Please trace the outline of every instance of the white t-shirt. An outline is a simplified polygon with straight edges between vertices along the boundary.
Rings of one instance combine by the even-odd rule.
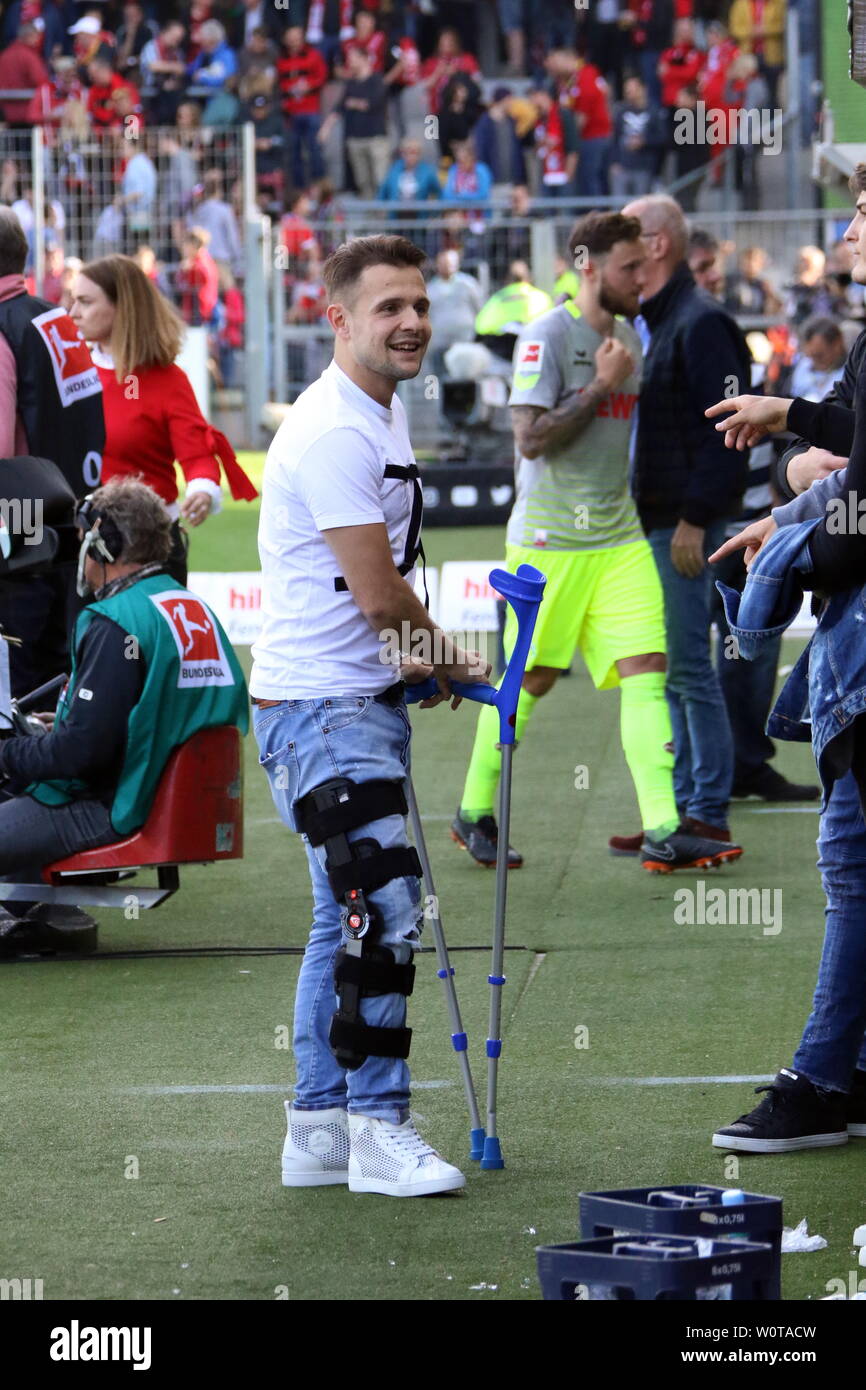
[[[264,699],[310,699],[333,695],[375,695],[387,689],[397,679],[394,666],[379,659],[384,645],[357,606],[351,592],[334,590],[340,567],[322,532],[332,528],[385,523],[395,564],[403,564],[415,489],[412,481],[384,477],[385,465],[414,465],[403,405],[395,394],[390,408],[379,405],[333,363],[300,395],[274,437],[265,463],[258,540],[262,574],[263,631],[252,648],[251,695]],[[411,586],[414,569],[405,576]]]

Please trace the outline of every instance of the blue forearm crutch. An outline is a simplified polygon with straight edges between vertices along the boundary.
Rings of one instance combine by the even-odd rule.
[[[496,1123],[498,1061],[501,1054],[501,989],[506,980],[503,974],[512,763],[518,702],[546,577],[532,565],[522,564],[515,574],[496,568],[489,575],[490,584],[514,609],[518,627],[517,638],[499,688],[482,683],[450,682],[452,693],[496,708],[499,716],[499,740],[502,746],[502,763],[500,783],[493,944],[489,981],[491,988],[488,1036],[486,1046],[488,1069],[486,1130],[481,1157],[481,1168],[496,1169],[504,1167]],[[435,695],[439,689],[435,678],[407,688],[406,699],[410,703]],[[443,978],[453,986],[452,972],[440,959],[440,976],[443,969],[449,971]],[[470,1078],[469,1085],[472,1092],[470,1114],[475,1100]],[[465,1054],[465,1036],[461,1029],[462,1048]],[[463,1076],[469,1072],[467,1060]]]

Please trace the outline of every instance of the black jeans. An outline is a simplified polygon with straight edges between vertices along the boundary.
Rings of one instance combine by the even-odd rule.
[[[43,867],[69,855],[121,839],[112,826],[108,809],[96,799],[85,799],[57,807],[45,806],[25,794],[0,801],[0,902],[2,902],[2,881],[17,883],[39,883]],[[21,902],[11,900],[5,905],[14,915],[21,916],[33,905],[33,901]]]

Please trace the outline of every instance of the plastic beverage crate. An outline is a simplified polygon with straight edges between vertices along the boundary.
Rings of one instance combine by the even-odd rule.
[[[664,1300],[693,1301],[704,1298],[725,1298],[735,1301],[773,1300],[779,1259],[769,1244],[733,1239],[716,1240],[662,1235],[610,1236],[566,1244],[537,1247],[537,1269],[544,1299],[562,1301],[609,1299],[620,1301],[645,1301]]]

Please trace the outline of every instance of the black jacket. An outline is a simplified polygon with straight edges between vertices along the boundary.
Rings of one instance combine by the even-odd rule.
[[[22,293],[0,302],[0,330],[15,358],[17,408],[28,442],[27,454],[52,461],[60,470],[76,498],[84,496],[100,483],[105,434],[101,383],[87,347],[65,310],[44,300]]]
[[[853,410],[857,378],[866,356],[866,329],[857,338],[847,356],[842,376],[823,399],[821,405],[834,404]],[[789,462],[796,456],[807,450],[811,445],[809,440],[799,437],[785,449],[778,461],[774,475],[774,481],[779,492],[785,500],[792,500],[795,495],[787,480],[787,470]],[[798,416],[795,409],[794,420]]]
[[[662,289],[643,304],[641,312],[652,336],[643,367],[635,457],[634,492],[644,530],[675,526],[680,519],[702,528],[714,520],[736,517],[748,478],[748,453],[726,449],[723,436],[703,412],[726,395],[750,390],[751,357],[743,334],[731,316],[711,297],[698,288],[686,264],[681,265]]]
[[[67,718],[53,732],[38,736],[16,735],[0,742],[0,775],[8,777],[11,790],[18,795],[33,781],[78,778],[88,786],[88,794],[111,807],[123,762],[129,717],[141,694],[145,673],[142,659],[129,659],[128,634],[108,618],[97,614],[90,622],[76,651],[76,677]]]

